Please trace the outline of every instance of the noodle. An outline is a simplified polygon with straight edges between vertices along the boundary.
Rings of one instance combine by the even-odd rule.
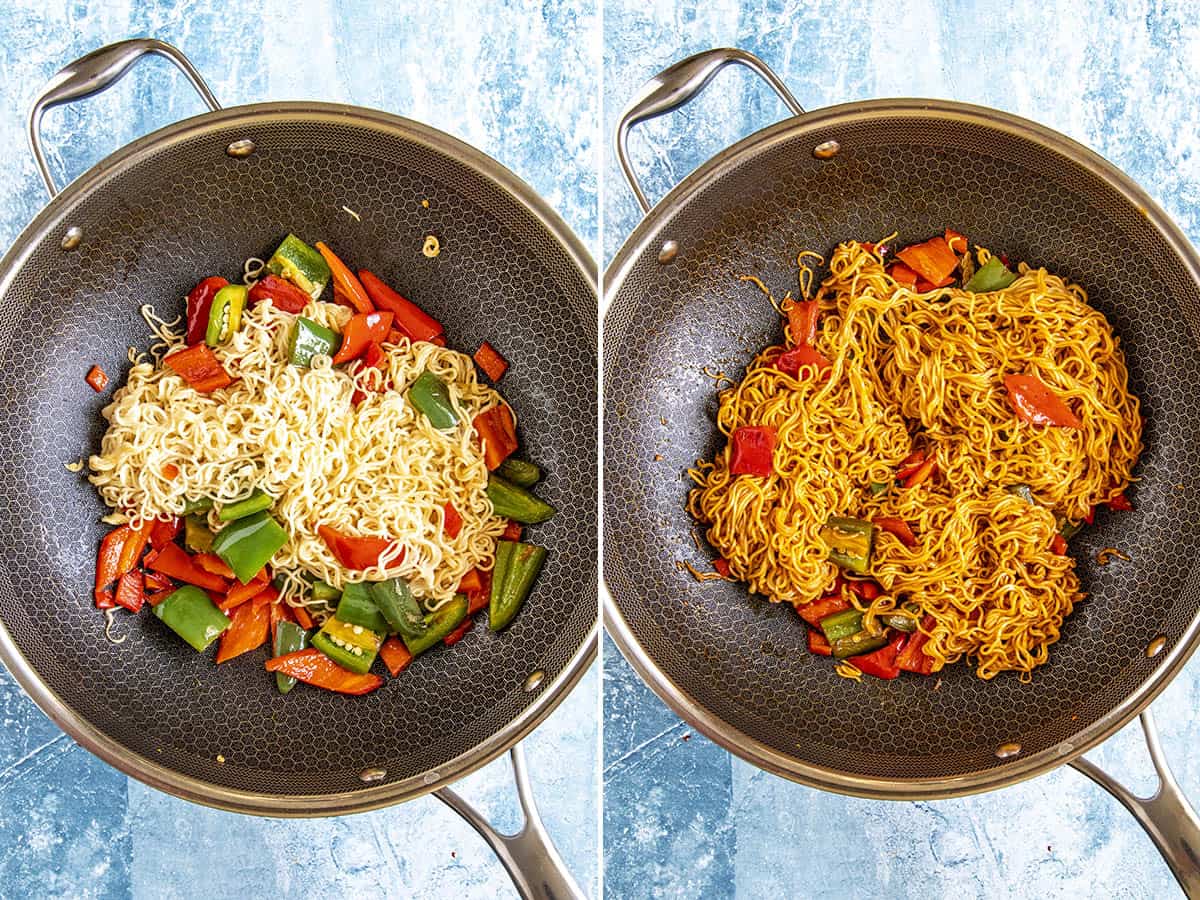
[[[383,343],[383,370],[354,362],[344,372],[333,368],[328,357],[314,356],[311,370],[289,364],[287,347],[293,316],[262,302],[245,311],[240,329],[217,352],[235,383],[213,393],[198,393],[169,368],[139,361],[102,414],[109,424],[99,454],[89,458],[90,478],[109,507],[126,513],[132,522],[183,514],[185,504],[208,496],[221,505],[261,490],[274,497],[273,513],[290,537],[271,561],[288,602],[298,604],[307,588],[301,571],[341,588],[346,582],[403,577],[430,611],[449,601],[462,577],[474,567],[489,568],[505,521],[494,516],[486,491],[488,472],[472,427],[473,417],[502,401],[496,392],[478,383],[471,357],[425,342]],[[453,429],[439,431],[406,400],[406,387],[426,369],[448,383],[460,420]],[[317,532],[320,524],[354,536],[385,536],[394,539],[375,567],[352,573],[340,565]],[[313,302],[305,314],[325,326],[341,331],[352,311],[334,304]],[[182,338],[160,320],[147,313],[157,338],[169,351],[182,348]],[[462,519],[461,531],[451,540],[443,529],[444,505],[451,502]],[[222,527],[214,508],[208,523],[215,532]],[[366,396],[355,408],[350,398],[356,389]],[[169,463],[179,471],[173,478],[162,473]]]
[[[921,294],[900,285],[887,274],[878,253],[853,240],[837,247],[816,297],[822,316],[816,347],[831,363],[826,379],[814,378],[810,368],[793,377],[772,365],[783,347],[768,347],[753,360],[741,382],[721,392],[716,424],[728,438],[740,426],[773,426],[777,429],[772,478],[731,475],[729,447],[691,470],[690,512],[708,527],[707,538],[729,563],[731,574],[771,600],[803,606],[834,590],[839,573],[819,532],[830,516],[901,518],[919,539],[911,549],[890,533],[877,532],[870,573],[884,593],[863,607],[868,631],[878,616],[910,603],[923,613],[933,671],[967,657],[985,680],[1003,671],[1018,671],[1024,681],[1046,658],[1064,619],[1083,597],[1072,558],[1049,549],[1062,521],[1076,522],[1127,487],[1142,444],[1138,399],[1130,393],[1123,354],[1107,320],[1088,304],[1084,290],[1046,271],[1020,265],[1018,279],[1007,289],[981,294],[948,287]],[[1081,430],[1029,425],[1017,421],[1001,380],[1012,373],[1033,374],[1074,408],[1083,422]],[[900,462],[920,447],[937,461],[938,478],[910,488],[892,488]],[[1033,504],[1006,488],[1028,484]]]

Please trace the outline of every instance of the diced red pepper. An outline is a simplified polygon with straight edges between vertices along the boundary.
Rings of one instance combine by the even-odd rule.
[[[444,515],[444,519],[443,530],[447,537],[453,539],[457,537],[461,530],[462,526],[462,519],[452,503],[448,502],[443,505]]]
[[[413,656],[400,638],[393,636],[385,640],[379,650],[379,656],[393,677],[398,676],[412,662]]]
[[[947,277],[938,282],[931,282],[920,277],[913,288],[917,293],[925,293],[950,284],[954,281],[953,277]]]
[[[447,646],[452,646],[460,641],[473,626],[474,620],[469,615],[456,629],[443,638],[443,643]]]
[[[910,635],[908,640],[896,657],[896,666],[901,670],[923,675],[932,674],[934,661],[931,657],[924,654],[923,649],[929,638],[928,631],[932,629],[935,620],[930,616],[925,616],[921,624],[923,631],[919,631]]]
[[[277,596],[276,599],[269,604],[270,632],[270,638],[273,646],[276,634],[276,628],[279,622],[284,621],[288,621],[295,622],[295,618],[289,605],[279,601]]]
[[[720,557],[713,560],[713,568],[717,573],[726,578],[730,578],[730,569],[729,562],[725,559]]]
[[[953,253],[960,255],[966,253],[968,248],[968,243],[966,238],[963,234],[951,229],[946,229],[944,233],[944,240]]]
[[[382,342],[386,337],[390,329],[393,317],[393,313],[385,311],[362,313],[353,316],[343,329],[341,343],[337,352],[332,359],[332,363],[336,365],[348,362],[361,356],[372,343]]]
[[[1094,524],[1096,508],[1094,505],[1089,507],[1087,512],[1084,517],[1083,521],[1087,524]]]
[[[157,605],[174,593],[175,589],[173,588],[162,589],[146,594],[146,602],[152,607]]]
[[[231,624],[221,635],[215,663],[219,664],[256,649],[268,641],[270,629],[270,610],[268,604],[243,604],[235,610],[230,617]]]
[[[1051,540],[1050,548],[1053,554],[1062,556],[1066,555],[1068,550],[1068,544],[1065,538],[1060,534],[1056,533]]]
[[[455,592],[466,594],[480,591],[483,587],[483,582],[480,570],[477,568],[472,568],[461,578]]]
[[[94,590],[94,597],[96,608],[101,609],[109,609],[115,607],[115,602],[114,589],[110,588]]]
[[[909,475],[902,479],[902,483],[904,487],[909,488],[917,486],[929,480],[937,472],[937,465],[936,458],[930,457]]]
[[[102,368],[97,365],[93,365],[85,377],[86,382],[95,392],[100,393],[106,388],[109,382],[109,378]]]
[[[266,670],[270,672],[280,672],[312,685],[343,694],[360,695],[369,693],[380,687],[384,681],[379,676],[372,674],[358,675],[340,667],[317,649],[308,648],[270,659],[266,663]]]
[[[820,598],[810,603],[795,606],[797,613],[810,625],[814,628],[819,628],[821,620],[832,614],[849,609],[852,605],[849,600],[843,597],[842,592],[838,591]]]
[[[160,469],[162,476],[168,480],[174,480],[180,475],[180,469],[174,463],[166,463]]]
[[[197,553],[192,558],[194,564],[205,571],[232,581],[236,576],[232,569],[218,556],[212,553]]]
[[[493,382],[498,382],[505,373],[509,365],[505,358],[486,341],[484,341],[474,355],[474,360],[489,378]]]
[[[295,617],[298,624],[307,630],[314,628],[314,621],[311,615],[305,606],[301,605],[291,606],[292,613]]]
[[[951,249],[944,237],[935,237],[921,243],[909,246],[897,252],[897,256],[906,266],[920,277],[936,286],[954,273],[959,264],[959,259]]]
[[[230,385],[233,381],[210,347],[202,343],[184,350],[178,351],[165,357],[163,362],[183,378],[191,387],[200,392],[205,393]]]
[[[501,536],[501,539],[509,541],[520,541],[523,533],[523,527],[520,523],[510,520],[507,524],[504,531]]]
[[[828,377],[828,371],[831,365],[830,361],[822,354],[808,343],[794,347],[778,356],[774,363],[775,368],[793,377],[798,377],[803,367],[807,367],[810,372],[814,371],[822,377]]]
[[[136,613],[142,608],[145,598],[141,573],[135,570],[124,574],[118,581],[114,599],[116,604]]]
[[[1106,505],[1110,510],[1117,511],[1133,511],[1133,506],[1126,494],[1122,492],[1108,501]]]
[[[811,628],[807,630],[807,643],[809,651],[815,655],[832,656],[832,651],[831,646],[823,633],[817,628]]]
[[[356,309],[359,314],[371,313],[375,308],[363,286],[353,273],[328,246],[321,242],[316,242],[315,247],[321,254],[330,268],[334,287],[335,300]],[[386,328],[382,334],[388,333]]]
[[[144,571],[142,574],[144,587],[144,591],[151,592],[174,589],[174,582],[166,576],[156,572],[150,571]]]
[[[917,546],[917,539],[910,527],[903,519],[891,517],[876,517],[871,521],[881,529],[894,535],[907,547],[911,548]]]
[[[872,580],[867,580],[845,579],[843,583],[848,587],[850,591],[865,601],[870,602],[877,598],[882,592],[877,583]]]
[[[362,284],[371,300],[377,308],[389,310],[395,314],[395,327],[412,341],[435,341],[443,332],[443,326],[414,304],[389,287],[368,270],[360,269],[358,274]]]
[[[805,301],[793,301],[787,312],[788,320],[788,327],[793,343],[798,346],[811,346],[815,344],[817,335],[820,312],[819,303],[815,299]]]
[[[172,517],[166,520],[155,520],[149,531],[149,543],[155,550],[160,549],[167,543],[174,541],[182,527],[182,519],[178,517]]]
[[[745,474],[759,476],[770,476],[773,472],[773,453],[777,440],[777,429],[772,426],[743,426],[734,430],[730,441],[731,450],[730,473],[735,474]]]
[[[269,580],[264,567],[250,582],[243,584],[235,580],[230,586],[224,600],[218,605],[223,611],[227,611],[255,598],[267,589]]]
[[[926,461],[926,451],[923,449],[918,449],[911,454],[902,461],[896,475],[899,480],[905,478],[916,472]]]
[[[184,550],[176,544],[168,543],[159,550],[157,556],[148,563],[148,567],[177,580],[221,593],[225,592],[228,586],[226,580],[200,568]]]
[[[895,263],[887,269],[887,274],[900,285],[913,289],[915,288],[919,279],[917,273],[901,263]]]
[[[1035,376],[1014,374],[1004,376],[1003,382],[1008,393],[1009,400],[1019,419],[1030,424],[1080,429],[1084,425],[1062,398]]]
[[[903,633],[899,633],[885,646],[867,654],[851,657],[849,661],[862,672],[886,680],[894,679],[899,676],[900,669],[897,663],[897,657],[903,648],[909,636]]]
[[[365,366],[384,370],[387,366],[387,357],[378,341],[371,341],[362,355],[362,361]]]
[[[368,537],[356,537],[342,534],[330,526],[318,525],[318,532],[323,541],[340,564],[349,569],[363,570],[377,565],[380,556],[395,542],[390,538]]]
[[[127,525],[121,525],[107,533],[102,539],[98,553],[94,589],[99,603],[99,594],[124,574],[121,570],[121,559],[125,544],[133,529]]]
[[[509,456],[518,448],[514,422],[511,411],[506,404],[501,403],[479,414],[473,421],[474,429],[484,448],[485,463],[489,471],[495,470]]]
[[[204,343],[214,297],[219,290],[229,284],[228,280],[218,275],[202,279],[187,295],[186,304],[186,325],[185,342],[189,347]]]
[[[282,311],[297,314],[302,312],[311,301],[309,294],[289,281],[273,274],[266,274],[249,289],[247,300],[250,306],[269,299],[275,308]]]
[[[468,616],[472,615],[489,606],[493,570],[477,569],[479,587],[475,590],[468,593]]]

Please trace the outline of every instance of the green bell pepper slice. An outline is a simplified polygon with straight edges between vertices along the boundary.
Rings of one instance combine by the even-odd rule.
[[[232,522],[216,535],[213,542],[213,551],[228,565],[243,584],[249,583],[287,541],[287,533],[265,510]]]
[[[243,311],[246,306],[249,288],[245,285],[235,285],[231,284],[220,289],[213,298],[206,333],[205,343],[212,348],[227,340],[239,329]]]
[[[390,626],[392,631],[404,637],[419,638],[424,635],[428,627],[425,621],[424,611],[418,601],[414,598],[407,582],[399,577],[394,577],[386,581],[370,584],[370,592],[377,608]]]
[[[289,341],[288,350],[289,363],[304,367],[310,367],[312,359],[315,355],[334,356],[340,343],[340,337],[336,332],[306,317],[300,316],[296,319]]]
[[[431,372],[425,371],[415,379],[409,389],[408,398],[415,408],[426,416],[435,429],[444,430],[454,427],[459,422],[459,417],[453,406],[448,387],[443,381]]]
[[[427,629],[424,635],[418,638],[411,638],[401,635],[402,640],[411,654],[416,656],[435,646],[458,627],[466,617],[469,604],[467,597],[462,594],[456,594],[453,599],[425,618]]]
[[[314,600],[319,601],[331,608],[335,608],[342,596],[342,592],[331,585],[321,580],[316,580],[312,586],[312,596]]]
[[[511,550],[507,553],[500,592],[495,591],[496,577],[493,573],[493,589],[489,598],[489,628],[493,631],[500,631],[512,621],[530,593],[533,583],[543,566],[547,553],[546,549],[531,544],[501,541],[497,549],[497,565],[505,544],[511,544]]]
[[[533,524],[546,521],[556,513],[555,509],[523,488],[512,483],[493,472],[489,474],[486,490],[487,495],[492,504],[495,515],[526,524]]]
[[[256,489],[248,496],[228,504],[224,504],[218,512],[218,520],[223,521],[232,521],[240,519],[271,507],[274,501],[272,496]]]
[[[853,518],[831,517],[821,530],[820,535],[829,548],[829,559],[843,568],[858,574],[866,574],[870,566],[875,528],[872,523]]]
[[[388,622],[375,604],[368,583],[347,583],[344,587],[335,615],[340,620],[348,624],[360,626],[382,634],[387,634],[389,630]]]
[[[273,647],[273,655],[277,657],[292,652],[304,649],[308,646],[308,632],[299,624],[286,620],[282,620],[276,623]],[[287,694],[297,683],[296,679],[281,672],[276,672],[275,676],[277,688],[281,694]]]
[[[964,290],[979,293],[985,293],[1004,289],[1008,287],[1016,280],[1018,276],[1005,267],[998,257],[992,256],[984,265],[977,269],[964,286]]]
[[[184,585],[175,591],[153,608],[154,615],[197,651],[204,652],[231,623],[230,619],[222,613],[203,590],[191,585]]]
[[[538,466],[530,462],[509,457],[504,460],[495,471],[500,476],[512,484],[525,488],[533,486],[542,476]]]
[[[332,616],[312,638],[311,645],[340,666],[358,674],[366,674],[371,667],[383,641],[383,636],[363,626],[344,622]]]
[[[207,553],[212,551],[214,536],[209,528],[205,517],[193,514],[185,517],[184,524],[184,538],[185,546],[191,551],[197,553]]]
[[[183,511],[183,515],[189,515],[194,513],[205,512],[213,508],[214,502],[211,497],[202,497],[196,500],[186,500]]]
[[[331,272],[327,263],[318,251],[301,240],[293,234],[288,234],[266,263],[266,270],[293,283],[310,295],[315,300],[319,298],[331,276]]]

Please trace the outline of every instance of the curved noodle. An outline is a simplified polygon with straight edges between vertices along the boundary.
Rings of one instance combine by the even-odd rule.
[[[818,532],[831,516],[902,518],[918,536],[913,548],[877,528],[871,573],[884,594],[863,608],[868,630],[879,615],[908,603],[920,608],[929,639],[924,648],[935,669],[968,657],[985,680],[1002,671],[1019,671],[1024,681],[1046,658],[1064,619],[1083,597],[1072,558],[1049,549],[1062,521],[1080,521],[1096,506],[1124,492],[1142,446],[1138,399],[1128,389],[1128,374],[1119,342],[1103,315],[1088,305],[1084,290],[1042,269],[1020,265],[1018,279],[1006,290],[978,294],[950,287],[917,294],[889,277],[877,252],[854,240],[838,246],[816,297],[823,313],[816,348],[832,362],[827,380],[817,380],[809,368],[792,378],[772,365],[784,347],[768,347],[754,358],[741,382],[721,392],[717,426],[728,437],[741,425],[776,426],[773,477],[732,476],[728,446],[690,471],[694,483],[687,508],[708,527],[707,538],[729,563],[730,573],[773,601],[804,605],[836,589],[838,573]],[[1084,424],[1079,430],[1024,424],[1015,417],[1001,378],[1010,373],[1033,373],[1074,408]],[[938,477],[911,489],[894,485],[897,468],[918,447],[937,460]],[[1028,484],[1034,505],[1006,489]]]

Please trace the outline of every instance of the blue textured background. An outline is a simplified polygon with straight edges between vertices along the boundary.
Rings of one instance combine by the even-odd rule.
[[[256,3],[25,0],[0,6],[0,161],[0,242],[7,245],[47,200],[24,141],[24,119],[34,94],[62,64],[105,43],[140,34],[158,36],[183,48],[225,105],[275,99],[321,99],[375,107],[415,118],[462,138],[515,170],[558,210],[595,253],[598,231],[596,207],[598,17],[593,3],[537,2],[495,4],[480,12],[473,4],[394,4],[324,0],[268,0]],[[472,830],[439,802],[426,797],[392,809],[333,820],[289,821],[246,818],[195,807],[129,780],[72,744],[2,672],[0,679],[0,897],[140,897],[314,896],[335,892],[355,898],[414,895],[483,898],[516,896],[503,869]],[[594,895],[597,882],[597,672],[595,668],[525,746],[547,826],[582,884]],[[60,184],[136,136],[202,110],[199,99],[166,62],[149,59],[107,94],[47,115],[45,133]],[[508,831],[518,823],[507,760],[501,759],[456,786]]]
[[[1174,879],[1141,829],[1116,801],[1067,768],[1003,791],[966,799],[920,803],[869,802],[810,790],[762,772],[734,758],[681,723],[645,686],[605,639],[605,888],[610,897],[806,897],[1178,897]],[[608,0],[604,10],[605,56],[603,128],[607,140],[623,107],[647,77],[686,55],[714,46],[737,45],[763,56],[809,109],[856,99],[893,96],[943,97],[992,106],[1036,119],[1095,149],[1140,182],[1198,243],[1200,226],[1195,204],[1200,192],[1200,104],[1200,33],[1195,4],[1062,2],[853,4],[834,2],[672,2]],[[632,153],[652,202],[713,153],[784,115],[782,104],[747,71],[735,69],[719,75],[702,97],[684,110],[640,128],[631,139]],[[1194,721],[1200,678],[1198,659],[1167,689],[1154,706],[1167,754],[1185,791],[1200,803],[1200,725]],[[604,241],[606,262],[641,217],[606,139],[604,162]],[[1135,724],[1091,755],[1145,794],[1154,782]]]

